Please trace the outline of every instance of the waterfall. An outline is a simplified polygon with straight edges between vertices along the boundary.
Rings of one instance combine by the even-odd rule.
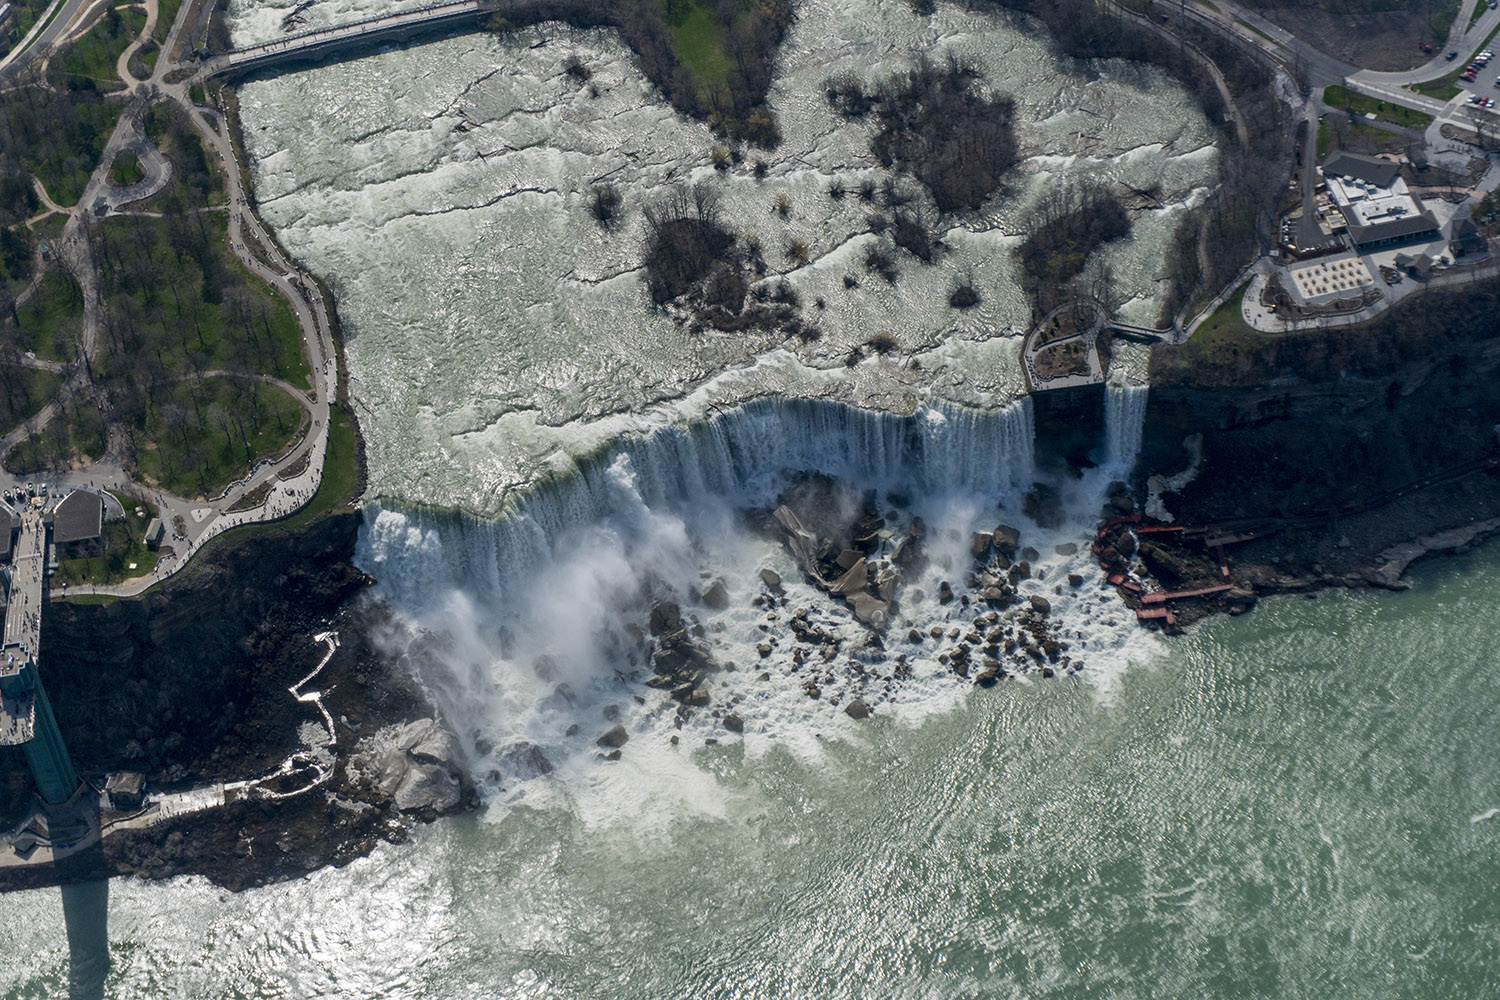
[[[374,576],[395,615],[380,643],[415,671],[444,720],[463,740],[487,801],[522,801],[538,771],[529,761],[539,752],[565,777],[568,805],[586,816],[638,813],[643,780],[665,800],[712,798],[711,781],[677,747],[723,740],[731,713],[760,753],[777,744],[815,755],[823,735],[855,722],[844,709],[855,700],[909,717],[950,706],[976,681],[953,669],[937,636],[982,613],[993,592],[1013,585],[1015,599],[1045,599],[1049,621],[1068,628],[1046,670],[1076,671],[1085,655],[1107,665],[1142,634],[1097,585],[1100,570],[1087,544],[1110,476],[1045,474],[1056,509],[1045,526],[1028,514],[1024,498],[1036,481],[1031,400],[992,411],[928,405],[907,416],[861,410],[838,402],[767,398],[694,423],[618,440],[532,490],[492,521],[452,510],[367,504],[355,562]],[[785,501],[816,540],[817,558],[848,555],[858,538],[892,626],[880,638],[851,602],[815,584],[769,510]],[[993,572],[975,573],[992,531],[1021,535],[1026,571],[985,561]],[[627,728],[633,769],[600,772],[601,739],[615,722]],[[679,657],[702,657],[690,698],[651,691]],[[1021,673],[1044,669],[1024,650],[997,647],[991,659]],[[800,669],[807,656],[816,655],[817,671]],[[868,584],[853,594],[877,601]],[[1140,406],[1120,406],[1138,422]]]
[[[1105,399],[1105,438],[1108,464],[1122,476],[1127,476],[1133,471],[1141,444],[1148,393],[1148,386],[1107,385]]]
[[[1029,397],[992,412],[947,405],[922,407],[908,416],[866,410],[831,401],[771,397],[720,413],[708,420],[625,439],[579,462],[573,470],[534,489],[495,522],[437,510],[368,505],[360,545],[359,563],[380,579],[390,595],[407,607],[421,607],[446,584],[463,586],[487,601],[501,602],[512,581],[524,580],[554,559],[557,540],[592,523],[629,539],[652,531],[652,513],[716,503],[744,506],[766,505],[783,488],[786,472],[817,471],[859,486],[922,495],[973,494],[997,503],[1028,490],[1034,475],[1032,406]]]

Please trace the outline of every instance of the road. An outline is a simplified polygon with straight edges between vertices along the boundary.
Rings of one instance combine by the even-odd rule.
[[[77,26],[77,22],[95,0],[55,0],[39,18],[31,31],[0,62],[0,83],[8,83],[17,78],[37,57],[46,53]]]

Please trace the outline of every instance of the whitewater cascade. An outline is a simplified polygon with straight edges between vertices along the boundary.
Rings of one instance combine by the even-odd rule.
[[[582,526],[609,521],[615,530],[630,533],[627,513],[636,511],[635,530],[649,530],[642,513],[722,503],[751,507],[772,501],[789,472],[813,470],[862,486],[924,496],[979,495],[993,504],[1025,493],[1035,476],[1032,400],[1027,397],[992,412],[950,405],[923,407],[908,416],[865,410],[834,401],[784,398],[761,399],[689,425],[665,427],[647,436],[629,438],[578,464],[575,471],[538,487],[498,521],[480,520],[450,512],[400,506],[400,532],[382,529],[380,504],[367,506],[367,529],[361,536],[361,561],[400,605],[421,609],[444,585],[466,587],[486,601],[503,602],[514,581],[527,581],[556,557],[556,543]]]
[[[1106,458],[1110,466],[1119,475],[1128,477],[1135,465],[1142,442],[1144,421],[1149,390],[1147,386],[1121,385],[1110,384],[1105,389],[1105,434]]]
[[[823,739],[851,729],[867,711],[912,721],[957,705],[984,670],[1071,675],[1090,663],[1089,677],[1105,687],[1150,640],[1120,608],[1087,544],[1116,468],[1037,471],[1031,399],[988,412],[936,404],[899,416],[825,400],[766,398],[699,422],[620,440],[522,497],[497,521],[456,511],[389,504],[368,504],[355,561],[374,576],[394,615],[385,648],[414,669],[465,746],[482,795],[494,806],[560,794],[586,818],[635,814],[643,795],[714,803],[713,778],[680,751],[737,739],[754,755],[779,746],[816,756]],[[855,595],[882,602],[879,622],[812,577],[772,509],[784,502],[799,511],[826,573],[834,555],[869,574]],[[662,685],[664,635],[703,658]],[[849,552],[861,536],[867,560]],[[990,637],[975,647],[976,627]]]

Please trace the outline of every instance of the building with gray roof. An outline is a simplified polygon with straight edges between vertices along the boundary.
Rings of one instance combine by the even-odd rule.
[[[53,540],[55,545],[62,546],[98,540],[102,534],[103,512],[104,506],[102,496],[90,490],[76,489],[56,505],[53,512]]]

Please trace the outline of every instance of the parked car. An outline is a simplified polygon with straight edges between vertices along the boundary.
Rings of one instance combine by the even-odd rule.
[[[1457,51],[1450,51],[1445,57],[1447,61],[1455,61],[1458,55]]]

